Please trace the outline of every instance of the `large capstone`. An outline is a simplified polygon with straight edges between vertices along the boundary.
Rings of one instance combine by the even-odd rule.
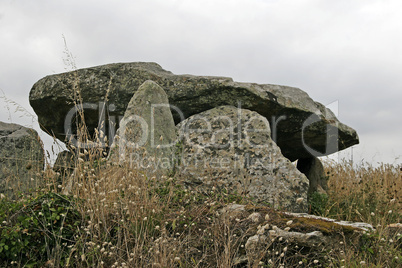
[[[44,168],[44,152],[42,144],[37,132],[32,129],[24,127],[20,125],[0,122],[0,192],[13,195],[21,191],[27,191],[34,188],[39,185],[38,175]]]
[[[323,105],[312,100],[307,93],[297,88],[277,85],[234,82],[231,78],[223,77],[211,77],[187,75],[176,75],[161,68],[157,63],[117,63],[83,69],[65,73],[47,76],[35,83],[30,93],[30,103],[37,115],[41,127],[52,133],[61,140],[74,140],[75,112],[81,109],[85,111],[85,122],[92,135],[95,128],[102,128],[111,141],[117,127],[116,125],[123,116],[132,97],[141,84],[148,80],[153,80],[166,91],[170,104],[174,106],[173,112],[176,124],[192,115],[223,105],[231,105],[255,111],[267,118],[271,125],[272,137],[281,149],[283,155],[292,161],[297,159],[330,154],[346,148],[358,143],[358,137],[355,130],[339,122],[332,112]]]
[[[190,117],[178,125],[180,141],[179,146],[182,151],[179,155],[179,173],[189,185],[194,185],[200,189],[208,191],[214,188],[223,190],[233,194],[243,194],[250,197],[257,203],[271,204],[273,207],[295,212],[307,211],[307,199],[308,181],[306,177],[298,171],[290,161],[282,155],[280,149],[271,138],[270,126],[268,120],[256,112],[231,106],[221,106]]]

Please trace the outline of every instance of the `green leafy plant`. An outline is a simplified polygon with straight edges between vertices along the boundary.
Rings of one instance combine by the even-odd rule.
[[[328,203],[328,195],[324,193],[315,192],[311,194],[310,194],[308,198],[309,206],[309,212],[312,214],[316,215],[320,215],[320,216],[324,214]]]
[[[0,242],[0,264],[7,265],[14,262],[26,267],[35,267],[49,261],[55,265],[63,265],[68,257],[71,246],[75,241],[75,233],[82,220],[81,214],[77,211],[75,201],[68,197],[55,193],[49,192],[27,200],[21,199],[18,201],[14,201],[3,199],[0,205],[0,219],[1,223],[0,230],[1,235]]]

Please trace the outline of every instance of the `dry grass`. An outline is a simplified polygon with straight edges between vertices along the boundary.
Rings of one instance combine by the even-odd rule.
[[[49,192],[61,193],[69,180],[73,181],[70,195],[77,201],[73,204],[81,216],[80,224],[76,228],[72,243],[59,243],[59,253],[49,248],[49,254],[41,259],[41,265],[79,267],[287,267],[399,267],[401,256],[401,238],[395,234],[391,238],[385,229],[386,225],[400,221],[400,180],[399,167],[385,165],[375,168],[369,166],[356,169],[345,163],[337,165],[326,166],[329,176],[329,200],[325,207],[325,216],[331,216],[338,219],[368,222],[376,226],[378,231],[364,235],[362,244],[340,244],[343,250],[331,252],[305,252],[291,248],[284,242],[267,245],[254,254],[254,258],[247,261],[238,258],[245,255],[245,244],[248,238],[255,233],[256,225],[241,218],[237,219],[217,216],[217,211],[233,202],[247,204],[251,211],[258,210],[273,213],[269,208],[256,208],[243,196],[214,191],[207,193],[185,188],[178,183],[174,177],[161,176],[147,177],[142,173],[124,166],[111,165],[102,160],[94,159],[90,161],[78,160],[74,175],[68,179],[48,170],[44,172],[43,179],[47,181],[47,188],[31,194],[34,196]],[[14,261],[13,267],[23,267],[23,262]],[[21,202],[28,202],[29,198],[25,196]],[[68,251],[68,256],[60,253]],[[10,264],[5,259],[2,264]]]
[[[388,164],[382,164],[377,167],[368,164],[363,164],[357,167],[353,167],[347,162],[341,163],[326,164],[326,171],[329,177],[329,205],[326,211],[329,216],[351,221],[360,221],[369,223],[375,226],[393,223],[400,221],[399,217],[402,212],[402,167]]]
[[[208,267],[214,262],[218,267],[230,267],[236,253],[240,248],[240,242],[244,237],[233,238],[232,234],[237,229],[228,221],[219,221],[215,216],[216,209],[233,200],[242,200],[238,197],[212,192],[205,196],[189,190],[176,183],[174,178],[164,176],[158,177],[147,177],[142,173],[125,167],[104,165],[96,169],[88,161],[81,165],[73,178],[71,195],[82,201],[78,209],[85,217],[79,232],[77,244],[71,250],[71,255],[77,266],[92,267]],[[63,190],[66,183],[62,183],[56,189]]]

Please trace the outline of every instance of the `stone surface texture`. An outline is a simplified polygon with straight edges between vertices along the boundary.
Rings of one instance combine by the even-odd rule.
[[[25,191],[37,185],[36,177],[39,172],[43,171],[44,167],[44,152],[42,144],[36,131],[34,130],[20,125],[0,122],[0,192],[9,194],[13,194],[17,191]]]
[[[272,140],[270,136],[270,126],[267,119],[255,112],[230,106],[221,106],[190,117],[179,124],[178,129],[181,150],[180,159],[179,174],[184,177],[187,182],[202,188],[209,189],[214,187],[220,189],[226,189],[228,193],[238,193],[245,194],[260,203],[270,203],[273,207],[295,212],[307,212],[307,197],[308,181],[306,177],[298,171],[290,161],[281,154],[281,150]]]
[[[311,194],[315,192],[324,193],[328,190],[328,183],[327,178],[325,175],[324,168],[320,160],[314,156],[310,158],[305,158],[297,160],[297,166],[298,170],[304,174],[309,180],[309,187],[308,194]]]
[[[125,162],[129,161],[129,164],[134,168],[146,169],[150,165],[149,169],[169,169],[173,168],[172,158],[177,140],[176,128],[170,108],[168,98],[164,90],[153,81],[148,80],[141,85],[130,101],[114,140],[109,158],[112,161]]]
[[[305,213],[293,213],[285,212],[285,214],[291,216],[301,218],[305,218],[314,219],[322,221],[331,222],[335,223],[338,225],[346,227],[350,227],[362,230],[363,231],[367,231],[374,230],[374,228],[371,224],[360,222],[340,221],[335,220],[330,218],[313,215],[312,215]]]
[[[123,115],[135,91],[147,80],[153,80],[166,91],[170,103],[178,108],[181,112],[176,109],[174,115],[176,124],[189,116],[223,105],[232,105],[258,112],[269,120],[272,126],[272,138],[282,150],[283,155],[293,161],[297,159],[330,154],[358,143],[358,137],[355,130],[338,121],[334,114],[320,103],[314,101],[303,91],[297,88],[277,85],[234,82],[231,78],[223,77],[211,77],[187,75],[176,75],[163,69],[155,63],[134,62],[136,63],[117,63],[83,69],[65,73],[47,76],[35,83],[30,92],[30,103],[38,116],[41,127],[53,132],[60,140],[64,141],[66,137],[66,119],[74,110],[77,91],[82,98],[82,102],[88,104],[84,107],[86,123],[90,131],[99,126],[101,110],[106,109],[105,124],[108,128],[110,122],[118,122],[117,118]],[[105,107],[98,104],[105,101]],[[97,109],[100,105],[104,108]],[[111,128],[115,127],[110,123]]]

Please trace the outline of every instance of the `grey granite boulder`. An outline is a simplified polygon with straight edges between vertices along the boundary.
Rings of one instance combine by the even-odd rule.
[[[184,177],[184,181],[201,189],[225,189],[229,193],[245,194],[259,203],[268,203],[275,208],[282,208],[289,211],[298,212],[307,211],[307,199],[308,181],[306,177],[298,171],[290,161],[282,155],[279,147],[272,141],[269,123],[267,119],[255,112],[230,106],[221,106],[190,117],[178,125],[181,151],[180,158],[179,174]]]
[[[37,174],[44,170],[44,152],[42,143],[36,131],[32,129],[24,127],[20,125],[0,122],[0,192],[10,194],[16,193],[18,191],[26,191],[38,185]]]
[[[258,112],[270,121],[273,139],[281,149],[283,155],[293,161],[297,159],[330,154],[346,148],[358,143],[358,137],[355,130],[339,122],[332,112],[319,103],[314,101],[302,90],[292,87],[275,85],[234,82],[231,78],[223,77],[210,77],[187,75],[176,75],[163,69],[156,63],[117,63],[83,69],[71,72],[47,76],[35,83],[31,90],[29,99],[31,105],[38,116],[41,127],[53,132],[63,142],[69,133],[74,132],[73,123],[74,109],[78,92],[82,99],[86,123],[91,133],[102,124],[109,136],[114,135],[115,125],[123,115],[133,95],[140,85],[147,80],[153,80],[165,90],[168,96],[170,104],[178,108],[174,113],[174,117],[176,124],[190,116],[223,105],[232,105]]]
[[[173,169],[173,157],[175,145],[177,140],[176,129],[170,108],[168,98],[164,90],[153,81],[148,80],[141,85],[132,98],[129,103],[124,116],[120,123],[120,127],[116,134],[109,157],[109,161],[120,162],[128,162],[132,168],[159,170],[164,169]]]

